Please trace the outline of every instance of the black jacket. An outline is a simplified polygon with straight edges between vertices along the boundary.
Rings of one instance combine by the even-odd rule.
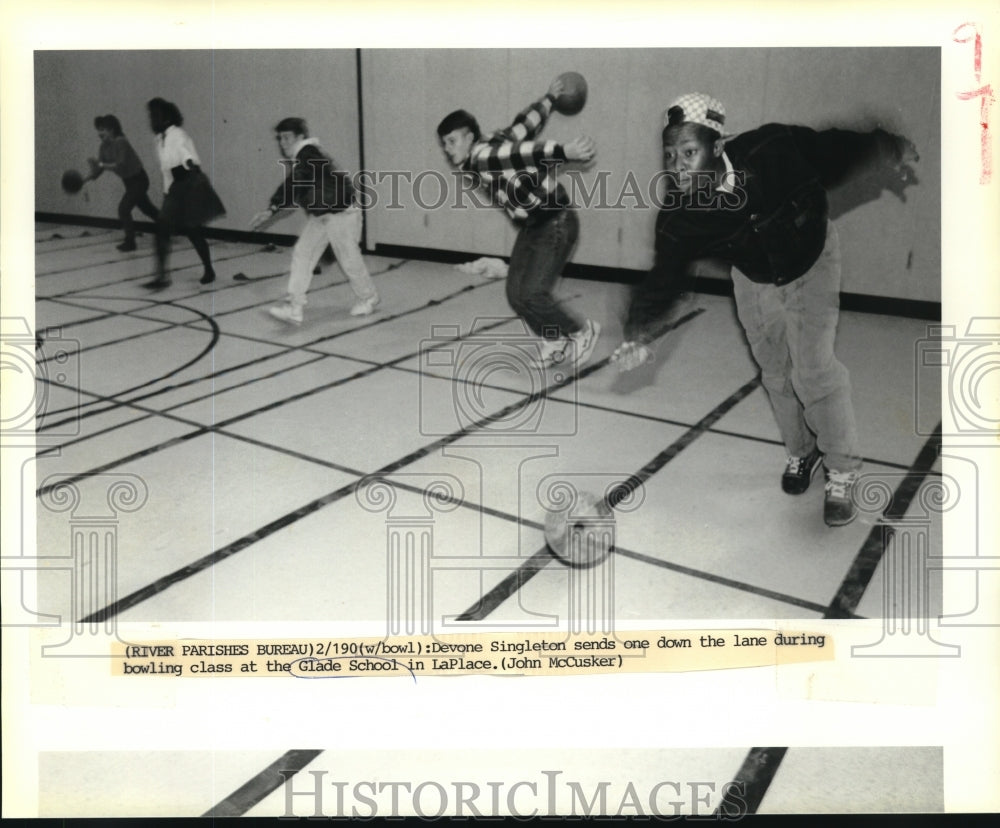
[[[656,265],[634,292],[626,326],[626,337],[646,342],[656,336],[648,330],[676,294],[692,262],[701,259],[715,259],[736,267],[754,282],[784,285],[805,274],[817,260],[825,244],[828,211],[826,190],[847,180],[854,172],[880,164],[900,162],[903,140],[881,129],[866,134],[836,129],[817,131],[805,127],[769,124],[727,141],[724,150],[734,169],[732,193],[702,193],[703,202],[689,197],[666,200],[656,219]]]
[[[286,162],[288,169],[285,179],[272,196],[269,203],[276,209],[299,206],[312,216],[340,212],[353,205],[354,197],[354,188],[347,173],[336,168],[333,160],[321,150],[315,142],[307,143],[299,149],[293,162]]]

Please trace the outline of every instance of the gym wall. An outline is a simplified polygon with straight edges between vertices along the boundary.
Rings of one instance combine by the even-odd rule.
[[[932,302],[940,302],[940,52],[935,48],[448,50],[360,50],[360,100],[355,50],[276,50],[37,52],[35,59],[36,207],[37,211],[114,218],[121,184],[108,173],[74,197],[59,189],[59,176],[68,166],[86,170],[86,157],[96,154],[98,142],[92,123],[95,114],[116,113],[150,174],[154,202],[162,197],[158,165],[144,105],[154,95],[175,101],[229,213],[212,226],[244,231],[251,216],[263,207],[282,176],[272,127],[282,116],[301,115],[340,165],[354,173],[363,167],[381,177],[367,216],[367,246],[390,245],[503,256],[511,250],[515,232],[501,209],[475,207],[471,198],[455,202],[456,181],[438,144],[435,126],[448,111],[464,107],[476,115],[484,131],[506,126],[521,108],[544,93],[554,75],[571,68],[583,73],[590,85],[587,107],[576,117],[553,115],[542,136],[566,140],[585,133],[596,140],[599,154],[591,165],[566,168],[589,193],[603,179],[607,206],[581,209],[581,236],[573,262],[641,271],[651,264],[655,211],[647,187],[660,167],[662,113],[672,99],[688,91],[706,91],[725,102],[730,129],[737,133],[770,121],[863,129],[879,124],[910,137],[920,150],[919,185],[905,190],[905,203],[874,183],[835,191],[830,200],[841,236],[845,292]],[[302,220],[299,214],[283,217],[267,228],[276,233],[297,233]],[[364,148],[359,147],[358,111],[363,112]],[[419,204],[409,182],[422,184]]]
[[[934,48],[461,50],[363,50],[362,61],[366,165],[373,170],[435,170],[447,176],[449,167],[436,139],[436,124],[449,112],[462,107],[476,116],[484,132],[507,126],[520,109],[543,94],[556,74],[571,69],[581,72],[590,84],[586,108],[574,117],[553,114],[542,136],[566,141],[584,133],[596,139],[598,156],[589,166],[567,165],[591,193],[602,175],[611,207],[580,209],[581,233],[573,262],[641,270],[652,264],[654,209],[627,195],[634,180],[644,201],[651,204],[647,185],[660,168],[662,115],[671,100],[688,91],[704,91],[724,101],[729,126],[735,134],[771,122],[867,130],[879,125],[912,138],[920,153],[919,184],[905,191],[906,203],[872,183],[846,187],[831,194],[831,206],[841,237],[845,292],[933,302],[940,302],[940,51]],[[377,206],[369,215],[368,242],[507,255],[515,234],[499,209],[424,209],[406,201],[403,209],[389,209],[388,181],[382,183]],[[437,201],[436,179],[425,175],[424,205]]]

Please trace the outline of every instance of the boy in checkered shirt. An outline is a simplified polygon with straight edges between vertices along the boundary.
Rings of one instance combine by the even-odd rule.
[[[841,274],[838,234],[828,215],[826,191],[860,168],[882,167],[907,180],[909,162],[919,160],[911,141],[878,129],[866,134],[836,129],[820,131],[772,123],[725,141],[725,109],[720,101],[698,92],[680,97],[666,112],[663,134],[664,168],[670,188],[656,220],[656,266],[633,292],[625,328],[625,341],[612,356],[623,370],[631,370],[649,359],[661,316],[674,297],[691,262],[710,257],[731,264],[737,312],[761,374],[788,456],[781,487],[788,494],[803,494],[821,463],[826,469],[824,520],[830,527],[850,523],[858,512],[851,493],[861,464],[848,371],[834,356]]]
[[[598,322],[579,319],[554,299],[552,293],[579,233],[578,219],[566,193],[556,177],[558,162],[592,160],[596,148],[591,138],[579,137],[565,144],[550,140],[536,140],[551,112],[555,98],[562,92],[562,82],[557,79],[543,97],[522,111],[508,128],[484,137],[475,118],[463,109],[452,112],[440,122],[437,131],[444,151],[453,166],[472,175],[519,226],[508,269],[506,293],[511,307],[540,339],[540,363],[545,367],[567,361],[579,367],[591,354],[601,331]]]

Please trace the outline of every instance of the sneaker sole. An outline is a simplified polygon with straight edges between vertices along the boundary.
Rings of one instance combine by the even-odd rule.
[[[298,326],[302,324],[302,320],[296,320],[286,317],[277,315],[268,310],[267,313],[269,317],[278,321],[282,322],[286,324]]]
[[[376,302],[365,310],[357,310],[353,308],[349,311],[349,315],[355,317],[374,315],[380,302]]]
[[[824,515],[824,521],[827,526],[831,528],[836,528],[850,524],[859,516],[856,510],[848,519],[838,522],[829,520]]]

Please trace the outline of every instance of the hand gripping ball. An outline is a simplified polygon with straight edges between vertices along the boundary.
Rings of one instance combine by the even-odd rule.
[[[545,536],[548,547],[554,556],[566,565],[579,568],[593,567],[601,563],[614,546],[615,528],[614,512],[602,498],[587,492],[580,492],[569,510],[547,511],[545,523]]]
[[[81,173],[73,169],[64,171],[61,181],[62,188],[66,193],[73,194],[78,193],[83,186],[84,181]]]
[[[563,84],[563,92],[554,100],[554,107],[556,111],[564,115],[575,115],[583,109],[586,102],[588,89],[586,81],[581,74],[573,71],[562,73],[559,77]]]

